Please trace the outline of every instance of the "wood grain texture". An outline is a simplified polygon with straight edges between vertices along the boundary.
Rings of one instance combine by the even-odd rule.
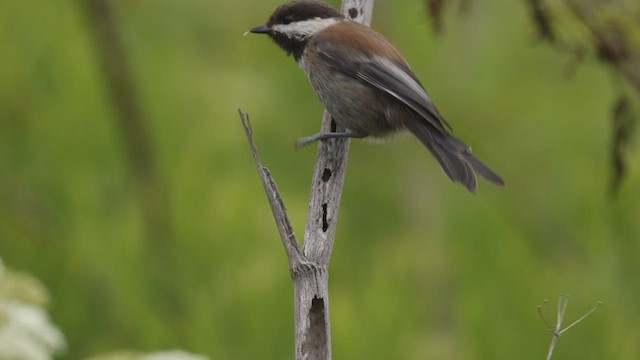
[[[350,139],[335,139],[319,142],[313,179],[303,246],[303,253],[306,259],[316,265],[311,272],[300,272],[294,277],[295,297],[295,342],[296,359],[319,360],[331,359],[331,335],[328,286],[328,268],[334,243],[335,234],[345,176],[350,143]],[[367,25],[370,25],[373,9],[373,0],[343,0],[341,11],[349,18]],[[346,130],[337,127],[326,110],[324,111],[321,132],[335,131],[340,132]]]
[[[307,219],[302,249],[300,246],[288,217],[284,203],[269,170],[262,165],[253,137],[248,115],[239,110],[239,114],[275,220],[289,261],[289,268],[294,284],[295,356],[296,360],[328,360],[332,358],[331,347],[331,332],[329,311],[328,276],[328,269],[333,247],[339,210],[346,170],[350,139],[334,139],[318,142],[317,158],[315,164]],[[372,17],[373,0],[343,0],[342,11],[349,19],[369,25]],[[338,127],[325,109],[320,132],[340,132],[345,130]]]

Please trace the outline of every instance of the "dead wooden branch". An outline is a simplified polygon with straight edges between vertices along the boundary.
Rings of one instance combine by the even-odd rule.
[[[294,281],[295,311],[295,359],[316,360],[324,360],[331,359],[331,339],[328,288],[328,268],[332,251],[343,186],[350,143],[348,139],[334,139],[320,142],[318,148],[303,244],[301,249],[288,217],[285,206],[274,181],[268,169],[262,165],[257,149],[253,140],[252,131],[248,115],[239,110],[240,117],[248,140],[289,261],[290,273]],[[374,0],[343,0],[342,11],[349,19],[370,25]],[[341,131],[325,110],[322,123],[322,132]]]

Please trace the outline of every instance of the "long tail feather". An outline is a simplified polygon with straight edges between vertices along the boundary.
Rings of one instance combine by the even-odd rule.
[[[442,134],[441,132],[431,131],[426,124],[415,121],[406,126],[434,156],[437,160],[447,175],[455,182],[459,182],[465,186],[470,192],[475,192],[477,185],[476,173],[494,184],[503,186],[505,184],[502,178],[471,154],[470,147],[458,139],[449,134]]]

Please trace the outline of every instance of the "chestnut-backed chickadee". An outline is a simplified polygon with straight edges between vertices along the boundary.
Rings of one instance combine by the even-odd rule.
[[[298,147],[321,139],[381,137],[406,128],[432,153],[448,176],[455,182],[459,182],[474,192],[477,186],[476,173],[495,184],[504,185],[504,181],[496,174],[471,154],[471,148],[450,134],[450,126],[439,113],[435,106],[404,58],[382,35],[366,26],[347,19],[339,12],[324,2],[313,0],[299,0],[280,5],[266,23],[250,29],[251,33],[266,34],[288,54],[293,56],[306,75],[321,101],[334,120],[345,128],[345,132],[320,133],[298,140]]]

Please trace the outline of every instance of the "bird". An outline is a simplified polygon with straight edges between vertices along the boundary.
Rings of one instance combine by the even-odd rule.
[[[266,23],[254,27],[244,33],[265,34],[298,63],[320,100],[335,122],[346,130],[338,132],[324,132],[298,139],[297,146],[303,146],[316,141],[338,138],[382,138],[394,133],[408,130],[430,151],[446,174],[454,182],[460,183],[472,192],[477,190],[477,174],[495,185],[505,186],[504,180],[471,153],[471,147],[452,135],[452,128],[440,114],[435,105],[404,57],[384,36],[369,27],[346,18],[343,14],[326,3],[319,0],[295,0],[278,6]]]

